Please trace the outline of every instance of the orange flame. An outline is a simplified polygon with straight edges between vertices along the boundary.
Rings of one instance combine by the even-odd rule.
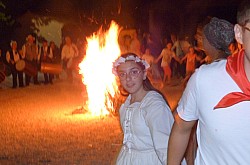
[[[118,91],[118,86],[116,83],[116,79],[112,72],[112,65],[115,60],[120,54],[120,50],[118,42],[118,37],[120,29],[118,25],[112,20],[109,30],[104,33],[101,27],[98,32],[93,34],[92,36],[87,38],[87,44],[86,55],[82,62],[79,65],[80,70],[79,73],[82,74],[82,81],[86,86],[88,97],[88,101],[86,102],[89,112],[94,116],[100,116],[109,114],[109,109],[113,110],[113,105],[112,101],[109,96],[114,97],[116,92]]]

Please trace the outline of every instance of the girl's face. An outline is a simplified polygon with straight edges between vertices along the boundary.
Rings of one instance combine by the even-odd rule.
[[[146,72],[143,70],[142,69],[140,65],[139,65],[134,61],[126,61],[125,63],[121,63],[117,68],[117,71],[121,84],[126,91],[131,94],[136,94],[143,90],[143,80],[147,79],[146,78]]]

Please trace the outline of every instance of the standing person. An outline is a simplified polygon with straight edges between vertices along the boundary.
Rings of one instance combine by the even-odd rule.
[[[179,41],[181,49],[182,49],[184,57],[189,51],[189,48],[191,45],[188,40],[188,39],[187,35],[186,37],[183,38],[185,39],[182,39]],[[181,75],[183,79],[186,75],[186,64],[185,62],[180,65]]]
[[[43,63],[52,63],[53,56],[52,51],[52,50],[48,44],[48,41],[47,40],[43,40],[42,47],[41,45],[39,53],[40,57],[40,62]],[[53,84],[53,74],[45,73],[44,74],[44,83],[45,85],[49,83],[52,84]]]
[[[201,59],[202,58],[198,58],[200,57],[196,54],[193,46],[191,46],[189,47],[189,51],[181,60],[181,62],[182,64],[185,59],[186,61],[186,74],[185,78],[183,82],[184,82],[185,85],[186,83],[190,77],[194,72],[196,68],[196,62],[199,61],[200,63]]]
[[[176,56],[174,52],[174,51],[171,50],[172,46],[172,43],[170,42],[169,41],[166,45],[166,46],[162,51],[158,58],[156,60],[157,63],[162,57],[161,66],[163,68],[164,74],[163,79],[163,83],[167,82],[167,84],[170,84],[172,71],[171,72],[170,63],[172,58],[175,58],[178,62],[179,60]]]
[[[158,64],[155,63],[155,59],[153,55],[151,53],[149,48],[147,48],[146,47],[145,52],[142,56],[142,59],[146,61],[150,66],[150,67],[147,71],[147,75],[149,79],[154,86],[155,87],[158,89],[161,89],[163,86],[163,84],[160,73],[158,69]]]
[[[51,48],[51,52],[53,57],[52,62],[56,64],[61,64],[61,56],[59,48],[57,47],[54,41],[50,41],[49,47]],[[59,79],[59,74],[55,74],[55,78]]]
[[[132,35],[130,47],[130,52],[134,53],[140,56],[141,56],[141,44],[138,38],[136,30]]]
[[[77,46],[73,43],[72,42],[71,38],[67,36],[66,38],[65,36],[65,44],[62,49],[61,55],[61,59],[63,62],[63,66],[66,71],[68,80],[71,82],[73,82],[73,72],[72,63],[74,58],[78,56],[78,50]]]
[[[27,42],[23,45],[22,50],[24,58],[26,61],[31,63],[34,67],[38,69],[39,65],[39,60],[38,47],[35,42],[35,38],[31,35],[28,35],[26,39]],[[26,86],[29,86],[31,78],[31,76],[27,74],[25,74],[25,82]],[[39,84],[38,80],[38,76],[37,73],[34,77],[33,75],[34,84],[37,85]]]
[[[237,20],[238,24],[234,26],[228,22],[217,18],[213,18],[210,23],[205,26],[203,31],[204,35],[203,44],[205,51],[214,58],[218,57],[221,53],[230,54],[228,46],[234,38],[234,31],[236,40],[243,45],[243,49],[234,56],[230,56],[226,59],[218,60],[208,65],[203,65],[194,73],[189,81],[178,105],[176,119],[170,136],[168,154],[168,165],[175,165],[179,164],[187,146],[190,133],[194,125],[198,120],[197,131],[197,136],[198,146],[197,155],[195,160],[195,164],[221,165],[232,164],[248,165],[250,161],[249,153],[250,149],[249,140],[250,142],[250,113],[249,109],[250,105],[250,49],[249,45],[250,41],[250,1],[246,0],[238,7]]]
[[[171,35],[171,41],[173,42],[173,46],[172,46],[171,50],[175,52],[176,56],[180,59],[184,56],[184,53],[181,47],[181,44],[179,39],[176,35],[172,34]],[[180,77],[184,74],[182,72],[183,70],[181,69],[182,65],[181,67],[182,63],[181,65],[178,61],[175,60],[173,60],[172,59],[173,67],[175,70],[175,74],[179,77]]]
[[[21,55],[18,53],[17,46],[17,42],[15,41],[11,41],[10,44],[11,48],[10,50],[6,52],[6,60],[9,65],[11,71],[13,82],[12,88],[17,88],[17,77],[19,82],[19,87],[23,87],[24,86],[23,81],[23,72],[19,71],[17,71],[15,66],[18,61],[22,59]]]
[[[131,48],[131,40],[132,40],[130,35],[126,34],[127,35],[124,35],[122,39],[122,43],[120,45],[120,49],[122,54],[130,52]]]
[[[149,48],[146,48],[145,53],[146,54],[143,54],[141,58],[147,62],[150,66],[147,70],[147,76],[152,83],[153,80],[153,66],[152,66],[154,62],[154,60],[155,60],[153,56],[150,52]]]
[[[147,77],[146,72],[149,67],[148,63],[132,53],[122,54],[114,63],[113,68],[113,73],[118,76],[122,87],[128,94],[126,101],[121,106],[119,111],[120,115],[120,121],[124,134],[123,145],[116,162],[117,165],[160,165],[166,164],[167,156],[167,146],[169,135],[174,120],[170,109],[166,101],[162,95],[154,89]]]

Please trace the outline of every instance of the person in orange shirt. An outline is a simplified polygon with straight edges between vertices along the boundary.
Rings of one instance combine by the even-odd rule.
[[[191,46],[189,47],[189,51],[181,60],[181,64],[185,59],[186,61],[186,75],[183,81],[184,83],[185,85],[186,83],[190,77],[194,72],[196,68],[196,61],[201,61],[201,58],[196,54],[193,46]]]

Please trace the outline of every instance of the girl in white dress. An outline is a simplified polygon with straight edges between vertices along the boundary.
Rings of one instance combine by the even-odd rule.
[[[166,164],[168,142],[169,136],[174,120],[173,116],[168,104],[161,93],[154,89],[146,75],[146,71],[149,67],[148,63],[132,53],[127,53],[122,55],[114,62],[113,69],[113,73],[118,76],[122,87],[128,94],[126,101],[121,106],[119,111],[120,115],[120,121],[124,134],[123,145],[116,161],[116,165],[157,165]]]

